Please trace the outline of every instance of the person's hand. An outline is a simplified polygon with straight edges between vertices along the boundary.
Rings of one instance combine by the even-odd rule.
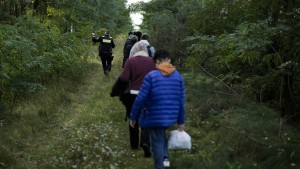
[[[183,131],[184,129],[184,124],[180,124],[182,125],[178,125],[178,129],[179,131]]]
[[[130,120],[129,123],[132,128],[136,127],[135,126],[136,121],[134,120]]]

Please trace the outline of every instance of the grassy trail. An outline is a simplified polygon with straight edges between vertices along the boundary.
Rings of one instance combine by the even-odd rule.
[[[97,53],[97,46],[89,47],[93,58],[88,64],[90,72],[79,82],[63,81],[47,86],[47,90],[24,100],[9,114],[0,119],[0,169],[96,169],[153,169],[152,158],[144,158],[142,150],[131,150],[129,145],[128,122],[124,122],[125,109],[117,97],[111,98],[109,94],[112,86],[121,71],[122,53],[125,38],[117,38],[112,71],[108,77],[104,75]],[[191,151],[170,151],[171,169],[199,169],[199,167],[207,169],[227,169],[232,168],[255,169],[280,169],[285,168],[290,169],[299,168],[299,132],[295,132],[293,128],[283,122],[273,110],[261,105],[247,102],[243,99],[222,93],[228,93],[223,85],[210,78],[190,72],[181,74],[185,80],[186,94],[186,125],[185,130],[191,135],[193,146]]]
[[[124,122],[125,109],[117,97],[111,98],[109,94],[112,86],[121,71],[122,52],[124,39],[118,37],[114,51],[114,58],[112,70],[108,76],[104,75],[100,62],[97,55],[97,47],[93,45],[92,49],[95,57],[90,73],[85,78],[83,83],[77,84],[67,82],[60,86],[51,86],[44,95],[39,95],[30,101],[21,104],[15,112],[20,114],[21,120],[16,123],[12,123],[7,134],[14,133],[14,140],[18,135],[20,140],[15,140],[15,144],[20,145],[16,149],[16,155],[12,154],[17,163],[6,165],[10,168],[80,168],[112,168],[133,169],[137,168],[141,169],[153,168],[152,158],[144,159],[142,149],[138,150],[131,150],[129,144],[128,122]],[[1,165],[5,169],[5,163]]]

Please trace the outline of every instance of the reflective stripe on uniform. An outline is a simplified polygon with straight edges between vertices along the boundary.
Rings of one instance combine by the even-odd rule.
[[[109,39],[103,39],[103,43],[111,43],[111,40]]]

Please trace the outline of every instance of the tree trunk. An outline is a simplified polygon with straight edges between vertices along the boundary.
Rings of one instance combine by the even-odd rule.
[[[297,103],[295,103],[295,101],[293,97],[294,90],[294,77],[295,79],[293,65],[286,67],[288,73],[284,78],[284,95],[283,93],[284,101],[283,110],[281,113],[285,116],[290,116],[295,114],[296,112]],[[294,44],[294,37],[289,35],[287,40],[280,45],[282,45],[284,50],[282,52],[283,56],[286,56],[282,58],[283,63],[290,61],[294,62],[296,59],[294,55],[293,49],[294,47],[293,42]],[[284,0],[286,1],[285,10],[286,13],[292,12],[295,7],[295,0]],[[291,25],[289,26],[292,26],[293,15],[289,16],[291,17],[286,18],[291,21]]]

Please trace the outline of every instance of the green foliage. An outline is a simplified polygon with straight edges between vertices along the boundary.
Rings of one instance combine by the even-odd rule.
[[[82,75],[85,65],[81,63],[85,60],[80,56],[84,54],[86,49],[82,48],[80,51],[77,47],[80,42],[74,34],[65,34],[61,36],[59,31],[52,25],[52,29],[48,29],[44,24],[33,18],[28,16],[25,16],[20,18],[19,22],[15,26],[5,25],[0,25],[1,30],[6,30],[0,35],[1,39],[1,72],[0,76],[1,82],[1,102],[5,105],[13,106],[15,99],[34,92],[41,89],[44,89],[43,84],[49,83],[52,80],[56,80],[60,78],[70,78],[75,80]]]
[[[102,122],[100,126],[95,124],[82,126],[78,129],[77,126],[66,128],[64,128],[64,132],[59,137],[53,147],[53,149],[60,150],[51,152],[52,158],[51,160],[47,159],[40,159],[43,160],[39,163],[46,165],[43,167],[54,168],[62,168],[60,167],[75,168],[118,168],[120,161],[118,160],[123,154],[122,150],[118,145],[110,146],[110,142],[120,137],[116,133],[112,135],[110,127],[113,126],[112,122]]]
[[[299,82],[299,30],[300,22],[299,1],[259,0],[244,1],[240,0],[209,1],[205,0],[153,0],[148,3],[135,4],[131,10],[141,10],[145,12],[143,29],[150,34],[153,45],[157,48],[164,47],[171,51],[175,63],[196,74],[189,73],[183,74],[186,83],[187,99],[186,129],[193,139],[192,151],[169,152],[172,168],[200,168],[218,169],[245,168],[271,169],[296,168],[300,164],[298,131],[287,123],[291,120],[298,121],[296,114],[299,110],[300,93]],[[25,1],[13,1],[1,0],[0,29],[0,111],[8,110],[12,111],[17,99],[44,90],[47,84],[60,82],[64,83],[66,78],[73,84],[79,81],[91,64],[86,64],[89,56],[90,32],[110,29],[112,32],[130,30],[129,14],[125,7],[125,0],[111,1],[99,0],[81,1],[77,0]],[[59,90],[51,92],[54,100],[43,98],[33,106],[25,103],[26,110],[20,109],[4,119],[1,113],[0,124],[1,137],[0,156],[0,168],[16,165],[26,168],[125,168],[130,160],[141,161],[139,166],[146,167],[144,158],[138,160],[124,151],[124,143],[119,135],[125,136],[126,131],[115,129],[124,127],[118,123],[112,124],[119,117],[118,106],[112,108],[108,98],[103,96],[109,84],[105,83],[100,90],[96,90],[97,97],[88,99],[89,106],[80,108],[73,105],[69,95]],[[222,81],[216,81],[198,74],[200,70]],[[59,115],[73,118],[57,124]],[[257,104],[252,101],[269,104],[275,111]],[[5,127],[11,124],[16,126],[11,129]],[[69,86],[67,90],[78,90]],[[234,92],[238,90],[239,98]],[[50,129],[59,129],[54,132]]]
[[[184,74],[185,83],[187,90],[187,132],[191,135],[193,146],[191,152],[171,152],[172,161],[177,168],[206,168],[213,169],[224,168],[228,169],[235,168],[256,168],[263,169],[272,168],[276,169],[285,168],[294,168],[298,165],[298,161],[300,157],[298,154],[300,150],[298,145],[299,139],[297,132],[292,129],[277,113],[270,109],[235,97],[228,94],[222,85],[218,85],[218,83],[213,80],[201,75],[193,74]]]
[[[191,41],[195,43],[189,48],[192,54],[186,62],[187,66],[195,70],[200,70],[204,67],[210,72],[219,76],[223,81],[232,86],[234,86],[242,93],[253,100],[264,102],[267,101],[277,101],[277,107],[281,104],[279,99],[282,92],[280,88],[282,84],[282,79],[284,75],[292,76],[290,77],[296,80],[297,76],[293,74],[297,72],[298,57],[295,57],[287,63],[283,62],[286,58],[285,58],[274,50],[275,43],[271,41],[280,34],[290,30],[290,27],[286,25],[280,25],[277,27],[270,27],[267,22],[262,21],[258,23],[249,23],[241,24],[233,34],[225,34],[218,36],[200,36],[187,38],[187,41]],[[292,84],[295,93],[299,90]],[[299,100],[298,96],[293,99]],[[271,54],[269,50],[273,51]],[[200,68],[199,65],[203,65]]]
[[[149,158],[143,158],[143,150],[130,150],[128,130],[128,122],[124,122],[124,114],[125,108],[117,98],[110,98],[109,92],[115,80],[115,76],[120,72],[122,58],[117,58],[116,66],[110,77],[105,77],[99,69],[99,64],[88,63],[93,70],[77,83],[69,79],[57,82],[47,86],[48,90],[39,93],[26,100],[15,109],[13,114],[18,116],[0,121],[1,144],[0,153],[1,160],[0,165],[6,168],[111,168],[146,169],[153,168],[153,160]],[[233,168],[248,169],[256,168],[261,169],[279,169],[283,168],[292,169],[299,165],[299,131],[290,126],[274,111],[261,105],[237,97],[221,82],[195,72],[182,72],[186,88],[186,117],[185,130],[192,136],[192,149],[188,151],[169,151],[169,157],[171,164],[171,168],[186,169],[196,169],[200,168],[207,169],[229,169]],[[122,53],[120,47],[118,53]]]
[[[0,16],[0,26],[1,30],[0,35],[1,42],[0,43],[1,50],[0,51],[1,60],[0,73],[1,88],[0,93],[0,110],[3,111],[13,107],[18,98],[45,88],[42,86],[54,80],[60,80],[63,78],[69,78],[75,80],[79,80],[86,69],[85,64],[90,54],[86,47],[91,44],[90,33],[102,29],[109,29],[113,32],[123,32],[131,29],[129,13],[126,8],[124,0],[112,1],[101,0],[93,1],[59,1],[55,0],[51,1],[42,1],[36,0],[34,1],[0,1],[0,9],[2,9]]]
[[[300,101],[299,90],[299,57],[299,27],[300,20],[299,11],[299,1],[272,1],[274,0],[252,1],[233,0],[215,1],[194,0],[182,1],[166,1],[154,0],[136,7],[145,12],[143,26],[144,30],[149,30],[154,45],[158,48],[164,47],[171,51],[173,57],[173,61],[188,70],[201,71],[205,71],[221,79],[229,86],[251,100],[267,103],[271,103],[271,106],[281,111],[281,114],[290,116],[299,112],[299,104],[296,104]]]
[[[1,0],[0,3],[1,14],[0,15],[0,22],[5,23],[16,23],[15,17],[19,17],[28,14],[39,17],[48,22],[49,21],[54,22],[62,32],[71,32],[71,26],[77,31],[81,31],[82,24],[88,23],[91,29],[88,31],[96,30],[100,28],[105,28],[116,31],[121,31],[128,30],[132,28],[128,10],[127,10],[125,5],[126,1],[122,0],[109,1],[103,0],[80,1],[78,0],[66,0],[62,1],[58,0],[45,1],[35,0],[30,1],[26,0],[18,1],[13,1]]]
[[[186,49],[185,48],[189,45],[186,43],[182,43],[183,38],[190,33],[191,30],[187,28],[186,22],[187,20],[185,15],[188,9],[186,8],[188,3],[181,1],[161,1],[155,0],[145,4],[141,4],[139,7],[141,10],[145,11],[143,23],[141,26],[144,32],[148,32],[150,35],[150,40],[151,44],[157,48],[167,48],[170,52],[174,58],[173,60],[180,68],[184,62],[186,53]],[[181,9],[186,11],[180,11]],[[188,6],[191,7],[192,5]],[[184,9],[180,8],[183,7]]]
[[[5,168],[10,165],[13,164],[14,160],[13,152],[10,150],[9,150],[5,147],[1,146],[0,149],[0,157],[1,161],[0,162],[0,166],[1,168]]]
[[[48,8],[50,17],[52,21],[56,22],[59,24],[63,31],[70,31],[71,24],[74,30],[75,31],[82,31],[82,25],[89,25],[89,31],[96,31],[102,28],[110,29],[113,32],[118,32],[126,30],[126,31],[131,28],[131,23],[129,13],[126,8],[124,0],[110,1],[101,0],[93,1],[75,1],[69,0],[67,1],[60,1],[51,5],[51,8]]]
[[[228,34],[221,35],[217,37],[213,36],[207,36],[191,37],[186,40],[195,42],[196,43],[189,48],[192,52],[191,61],[187,62],[188,66],[196,70],[200,68],[196,66],[199,65],[205,66],[208,70],[214,74],[223,75],[223,79],[229,83],[238,82],[242,79],[241,76],[245,76],[248,77],[252,75],[264,75],[271,71],[279,67],[281,61],[278,55],[274,55],[266,54],[267,48],[271,43],[268,39],[272,38],[268,36],[268,32],[263,32],[264,28],[263,25],[253,24],[244,24],[233,34]],[[259,32],[259,34],[251,34],[251,32]],[[231,78],[228,79],[230,73],[232,73]]]

